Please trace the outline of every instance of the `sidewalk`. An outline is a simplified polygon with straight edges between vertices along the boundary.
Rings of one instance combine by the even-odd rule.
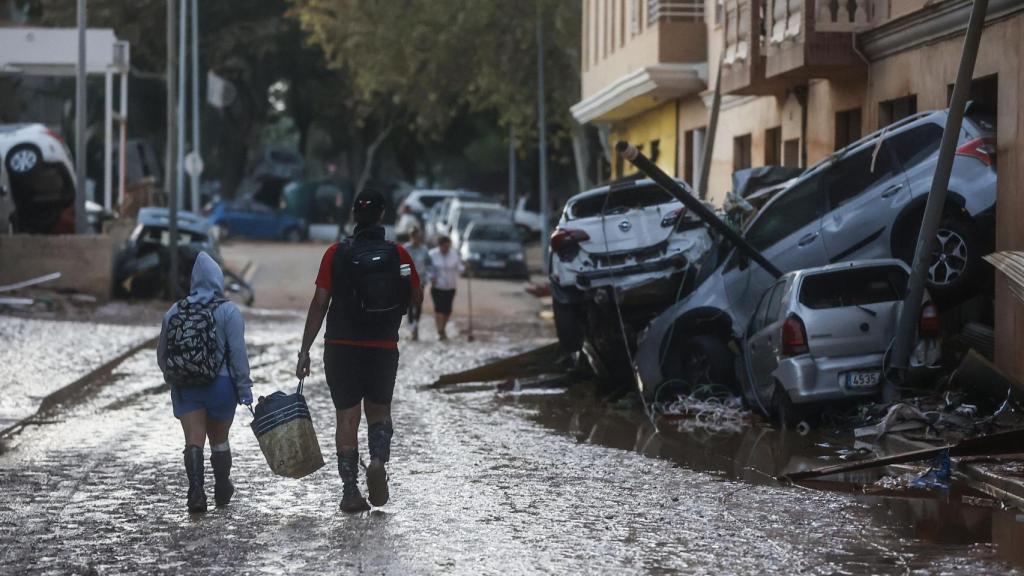
[[[30,319],[7,316],[0,316],[0,411],[0,437],[34,416],[44,405],[54,402],[88,382],[87,375],[108,363],[152,343],[158,329],[151,326],[131,326]]]

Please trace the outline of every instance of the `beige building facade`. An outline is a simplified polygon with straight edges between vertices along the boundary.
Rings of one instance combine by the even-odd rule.
[[[731,187],[731,175],[735,169],[774,164],[807,167],[823,159],[839,148],[910,114],[946,107],[957,69],[972,1],[966,0],[583,0],[583,92],[572,110],[578,121],[606,126],[611,140],[626,139],[650,153],[654,145],[661,169],[694,183],[698,176],[715,80],[720,65],[723,97],[708,183],[708,199],[719,205]],[[999,192],[997,215],[997,248],[1024,250],[1024,231],[1016,224],[1024,214],[1024,154],[1019,137],[1024,134],[1024,73],[1024,0],[990,0],[970,98],[996,115]],[[1013,302],[1001,277],[996,292],[997,363],[1024,379],[1024,308]],[[632,168],[612,159],[612,179],[632,174]],[[625,80],[642,76],[657,78],[647,83]],[[647,28],[629,28],[638,17]]]

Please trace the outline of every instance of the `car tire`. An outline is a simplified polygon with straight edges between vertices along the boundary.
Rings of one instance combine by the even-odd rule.
[[[40,151],[36,146],[28,144],[24,144],[13,147],[5,157],[5,164],[8,172],[13,176],[24,176],[29,174],[38,169],[42,163],[42,155]]]
[[[284,236],[284,240],[289,243],[298,243],[302,241],[302,235],[301,231],[297,228],[291,228],[286,230]]]
[[[585,335],[584,330],[585,323],[582,308],[579,304],[563,303],[553,300],[552,305],[557,337],[564,352],[571,354],[579,352],[582,348]]]
[[[776,381],[771,403],[772,415],[780,428],[785,429],[794,429],[802,422],[806,421],[807,417],[807,411],[794,404],[782,384]]]
[[[941,220],[937,234],[939,245],[930,264],[928,272],[927,288],[932,297],[944,308],[959,304],[979,290],[983,271],[982,258],[984,251],[973,223],[963,217],[947,216]],[[919,226],[909,226],[903,233],[899,244],[901,251],[897,256],[909,265],[912,265]]]
[[[680,354],[681,358],[682,378],[692,387],[702,384],[709,383],[723,385],[734,393],[739,392],[735,369],[735,356],[724,339],[718,336],[709,334],[699,334],[688,339],[682,344]]]

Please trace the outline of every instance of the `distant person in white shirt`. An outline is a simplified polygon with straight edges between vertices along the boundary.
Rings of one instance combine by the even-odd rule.
[[[446,327],[452,313],[453,306],[459,275],[465,269],[456,250],[452,250],[452,240],[447,236],[439,236],[438,241],[438,246],[428,252],[428,273],[431,283],[431,295],[434,306],[436,324],[439,340],[443,341],[447,340]]]

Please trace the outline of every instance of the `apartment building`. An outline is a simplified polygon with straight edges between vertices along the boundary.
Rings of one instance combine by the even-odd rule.
[[[698,175],[715,80],[721,66],[722,104],[709,175],[709,200],[719,204],[731,186],[731,173],[738,168],[774,164],[807,167],[856,139],[915,112],[946,107],[954,81],[972,0],[583,0],[582,99],[571,109],[577,120],[606,127],[611,143],[622,138],[642,147],[665,171],[693,182]],[[1024,160],[1020,136],[1024,136],[1024,0],[990,0],[970,98],[991,112],[997,120],[999,169],[998,249],[1024,249],[1024,229],[1016,225],[1024,216]],[[1015,353],[1024,342],[1024,309],[1013,302],[1004,281],[998,280],[996,301],[997,361],[1017,376],[1024,376],[1024,355]],[[611,178],[630,175],[632,167],[613,158]]]

